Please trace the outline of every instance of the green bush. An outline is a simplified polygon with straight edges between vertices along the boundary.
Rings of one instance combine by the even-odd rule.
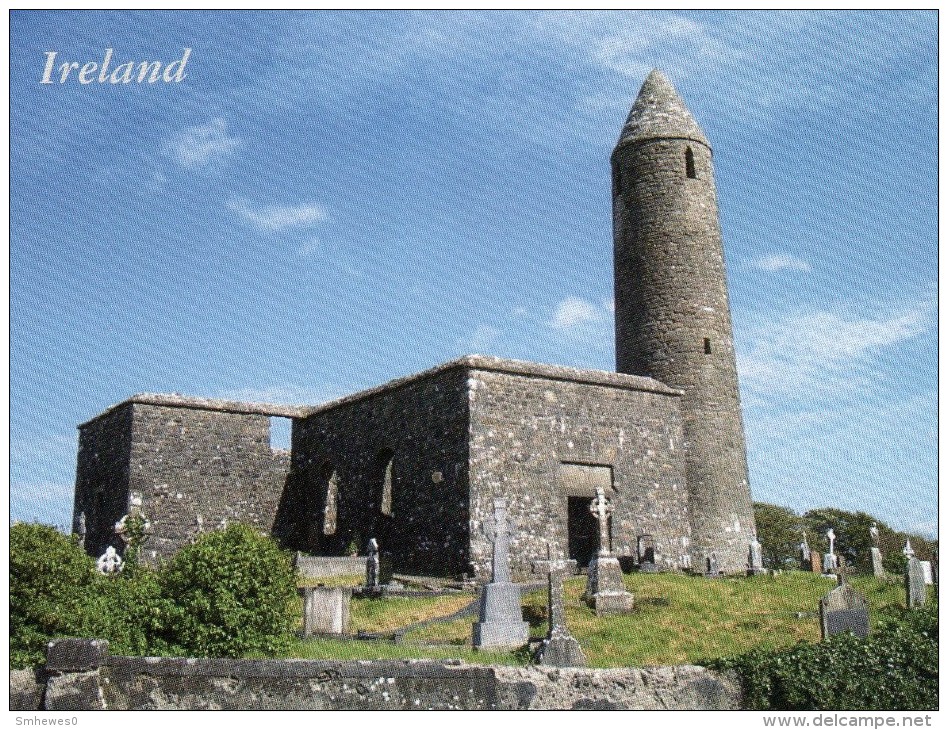
[[[45,657],[46,644],[51,637],[82,636],[88,624],[87,602],[96,574],[93,560],[83,552],[76,540],[64,535],[51,526],[33,523],[14,523],[10,530],[10,659],[12,667],[25,667],[41,663]]]
[[[17,523],[10,528],[10,593],[11,667],[36,666],[44,661],[47,641],[60,637],[95,637],[109,640],[111,653],[130,655],[240,656],[247,654],[275,654],[286,647],[295,624],[295,578],[288,555],[282,553],[270,539],[243,525],[234,525],[221,532],[210,533],[191,546],[184,548],[167,564],[155,570],[139,564],[131,554],[119,576],[101,576],[95,569],[94,560],[83,552],[75,540],[46,525]]]
[[[96,576],[94,595],[90,596],[87,605],[86,631],[83,635],[109,639],[111,653],[122,655],[139,656],[167,655],[170,650],[169,637],[173,634],[172,623],[173,605],[162,593],[158,573],[131,560],[126,562],[123,572],[116,576]]]
[[[913,611],[901,608],[890,610],[873,633],[863,640],[845,632],[815,645],[802,642],[790,649],[775,652],[756,650],[735,658],[722,659],[709,664],[715,668],[736,670],[741,678],[747,708],[759,710],[932,710],[938,708],[938,621],[937,604]]]
[[[295,578],[289,555],[279,550],[275,542],[246,525],[233,524],[224,530],[206,534],[193,544],[180,550],[159,573],[162,596],[168,601],[169,618],[167,638],[173,651],[180,651],[190,656],[219,656],[236,657],[252,654],[271,654],[284,650],[288,645],[295,627]]]

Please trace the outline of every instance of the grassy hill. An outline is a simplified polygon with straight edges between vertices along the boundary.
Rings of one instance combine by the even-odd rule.
[[[568,628],[582,645],[592,667],[664,665],[690,663],[739,654],[756,647],[782,648],[801,641],[819,642],[818,601],[835,583],[812,573],[793,571],[778,575],[714,579],[672,574],[634,574],[625,576],[626,587],[635,595],[635,610],[629,615],[598,618],[581,600],[585,578],[569,579],[564,587]],[[431,625],[405,634],[401,643],[369,641],[318,639],[296,642],[289,656],[324,659],[455,658],[481,663],[523,663],[527,656],[522,652],[474,652],[470,647],[472,617]],[[423,620],[452,614],[472,600],[467,594],[430,598],[393,598],[352,601],[351,631],[387,632]],[[851,584],[868,598],[872,625],[877,621],[880,607],[904,602],[901,580],[893,576],[883,582],[870,577],[854,577]],[[523,597],[524,616],[531,624],[531,636],[541,637],[546,631],[546,591],[536,591]]]

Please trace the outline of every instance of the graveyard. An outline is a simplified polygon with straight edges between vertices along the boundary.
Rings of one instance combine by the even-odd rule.
[[[699,663],[760,648],[778,649],[792,646],[800,641],[820,642],[820,628],[817,608],[820,598],[836,584],[818,574],[789,570],[779,575],[726,578],[710,581],[699,576],[633,573],[622,576],[627,590],[635,596],[636,607],[627,615],[598,617],[582,600],[586,579],[582,575],[565,580],[566,623],[585,651],[590,667],[652,666]],[[399,642],[374,640],[364,641],[323,637],[296,641],[287,656],[314,659],[455,658],[477,663],[523,664],[529,658],[522,652],[476,651],[471,648],[471,625],[476,616],[466,616],[444,623],[435,623],[412,630],[400,637]],[[474,600],[470,594],[430,598],[398,598],[353,600],[350,630],[354,638],[361,631],[392,635],[400,627],[454,613]],[[869,576],[854,577],[851,584],[868,598],[870,625],[876,625],[885,606],[904,605],[902,582],[896,575],[880,582]],[[531,638],[538,641],[546,630],[546,597],[543,589],[525,593],[522,612],[531,623]]]
[[[74,539],[38,525],[15,525],[16,546],[12,553],[11,652],[45,646],[45,666],[10,675],[14,707],[44,709],[226,708],[282,706],[324,708],[377,708],[380,701],[442,709],[556,708],[584,706],[584,682],[600,683],[609,699],[600,709],[658,706],[686,709],[847,707],[885,709],[930,708],[937,685],[937,571],[905,540],[903,576],[883,571],[876,522],[870,531],[873,573],[858,575],[848,566],[833,528],[826,530],[827,553],[801,542],[797,565],[789,569],[765,569],[757,536],[748,543],[745,574],[725,574],[710,558],[704,570],[656,572],[647,546],[625,573],[610,547],[606,526],[611,506],[601,489],[588,507],[602,527],[593,560],[584,573],[552,543],[534,562],[532,580],[514,582],[507,553],[517,531],[501,497],[484,529],[492,545],[492,574],[489,583],[393,573],[383,567],[379,542],[370,538],[363,557],[312,560],[303,576],[304,557],[292,557],[267,536],[239,523],[208,534],[156,569],[138,563],[136,555],[148,539],[148,519],[138,510],[121,521],[125,558],[111,548],[93,563]],[[793,689],[799,673],[782,674],[815,652],[862,661],[873,672],[856,682],[861,694],[814,696],[809,688]],[[58,543],[56,561],[72,564],[61,576],[37,563],[46,541]],[[78,602],[84,622],[49,624],[50,616]],[[820,678],[831,686],[850,683],[855,667]],[[571,673],[572,689],[565,695],[555,690],[559,670]],[[220,673],[241,677],[223,697],[217,689]],[[159,701],[169,683],[186,687],[172,702]],[[375,678],[351,693],[349,678]],[[881,666],[890,685],[875,688]],[[70,574],[77,585],[60,594]],[[142,694],[143,683],[155,685],[155,692]],[[653,672],[663,677],[651,690]],[[363,565],[363,574],[342,572]]]

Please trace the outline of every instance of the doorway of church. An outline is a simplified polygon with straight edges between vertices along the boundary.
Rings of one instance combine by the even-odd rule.
[[[568,496],[567,515],[568,545],[569,558],[577,561],[577,567],[586,568],[597,550],[598,525],[596,520],[589,510],[590,498],[585,496]]]

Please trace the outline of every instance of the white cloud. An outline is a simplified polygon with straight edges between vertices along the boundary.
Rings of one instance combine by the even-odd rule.
[[[808,272],[812,270],[811,265],[803,259],[789,254],[770,254],[753,260],[749,264],[754,268],[769,272],[775,272],[785,270],[803,272]]]
[[[751,396],[775,393],[793,394],[797,397],[809,397],[832,390],[837,391],[861,385],[877,375],[872,361],[886,349],[927,332],[935,323],[936,303],[934,299],[925,299],[883,313],[875,318],[842,313],[821,311],[797,313],[774,321],[764,318],[745,330],[751,344],[743,354],[739,353],[738,364],[741,381],[749,389]]]
[[[228,134],[226,121],[221,118],[216,118],[205,124],[188,128],[173,135],[165,145],[165,151],[180,165],[188,169],[204,167],[227,158],[242,144],[240,139]]]
[[[594,304],[584,299],[572,295],[559,302],[550,323],[552,327],[562,330],[570,330],[588,324],[602,321],[604,314],[602,310]]]
[[[487,354],[486,351],[490,350],[497,341],[501,333],[499,329],[488,325],[479,325],[469,337],[460,339],[458,343],[462,350],[469,353],[476,353]]]
[[[293,206],[264,206],[254,207],[249,201],[242,199],[233,199],[227,203],[228,208],[260,229],[271,231],[278,231],[290,228],[309,228],[328,219],[328,214],[324,206],[314,203],[310,203]]]

